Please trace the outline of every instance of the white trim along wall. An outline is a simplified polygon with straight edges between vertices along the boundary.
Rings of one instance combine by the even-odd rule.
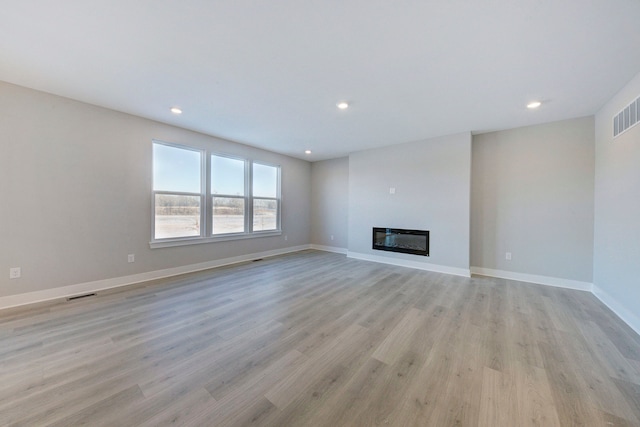
[[[500,278],[542,285],[590,292],[633,329],[636,333],[640,334],[640,318],[622,306],[605,292],[591,283],[545,276],[534,275],[476,267],[472,267],[468,270],[438,265],[412,262],[404,259],[396,259],[347,251],[347,249],[320,245],[303,245],[295,247],[285,248],[178,267],[127,276],[84,283],[15,295],[0,297],[0,310],[15,307],[38,303],[137,284],[148,281],[165,278],[258,259],[311,249],[322,251],[342,254],[355,259],[466,277],[476,275]]]
[[[0,297],[0,309],[4,309],[81,295],[140,283],[209,269],[269,257],[310,249],[310,245],[302,245],[300,246],[292,247],[268,251],[244,255],[194,264],[120,277],[95,281],[25,293]]]

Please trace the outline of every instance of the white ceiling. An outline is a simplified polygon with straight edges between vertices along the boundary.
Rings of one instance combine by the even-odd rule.
[[[313,161],[342,156],[354,151],[467,131],[484,132],[593,114],[640,70],[640,0],[276,0],[268,1],[250,0],[0,0],[0,80],[21,85]],[[524,104],[538,98],[545,103],[536,111],[527,110]],[[352,106],[344,112],[335,108],[337,100],[349,100]],[[168,111],[171,106],[181,106],[185,114],[176,117]],[[314,151],[309,157],[302,153],[306,148]]]

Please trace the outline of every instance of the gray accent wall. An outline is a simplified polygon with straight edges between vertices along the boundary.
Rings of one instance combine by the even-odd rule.
[[[613,139],[613,116],[640,95],[640,73],[633,79],[596,114],[595,123],[596,158],[595,185],[595,242],[594,265],[594,292],[640,334],[640,124]]]
[[[349,176],[349,157],[321,161],[312,163],[311,170],[311,244],[347,250],[348,234],[348,214],[349,188],[348,184]]]
[[[311,166],[308,162],[56,96],[0,82],[0,195],[3,202],[0,211],[0,297],[125,276],[309,244]],[[282,166],[282,236],[269,237],[157,249],[150,249],[151,227],[151,193],[152,139],[205,148]],[[9,280],[9,267],[22,267],[22,278]],[[135,263],[127,263],[127,254],[135,253]]]
[[[449,267],[469,272],[469,252],[471,137],[470,132],[438,138],[352,153],[349,157],[349,231],[348,245],[349,253],[371,255],[398,260]],[[430,230],[430,256],[426,257],[373,250],[371,244],[373,227],[383,227]],[[390,194],[390,188],[395,188],[395,194]]]
[[[592,283],[593,258],[594,172],[594,117],[587,117],[478,135],[473,136],[472,163],[471,247],[471,266],[476,267]],[[506,259],[506,252],[511,252],[511,260]]]

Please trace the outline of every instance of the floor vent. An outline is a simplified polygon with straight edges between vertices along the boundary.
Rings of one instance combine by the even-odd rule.
[[[252,260],[252,262],[258,262],[264,260],[261,258],[257,259]]]
[[[67,301],[71,301],[84,298],[91,297],[96,295],[96,293],[88,293],[90,294],[76,295],[78,296],[69,297],[68,296]]]
[[[614,138],[618,136],[632,127],[640,123],[640,96],[637,99],[629,104],[624,109],[614,116],[613,121],[613,136]]]

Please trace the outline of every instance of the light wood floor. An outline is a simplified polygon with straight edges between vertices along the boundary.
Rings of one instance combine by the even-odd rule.
[[[165,280],[81,300],[0,312],[0,425],[111,426],[160,426],[164,425],[229,426],[259,425],[264,426],[640,426],[640,338],[589,293],[480,277],[470,279],[353,260],[337,254],[307,251]]]

